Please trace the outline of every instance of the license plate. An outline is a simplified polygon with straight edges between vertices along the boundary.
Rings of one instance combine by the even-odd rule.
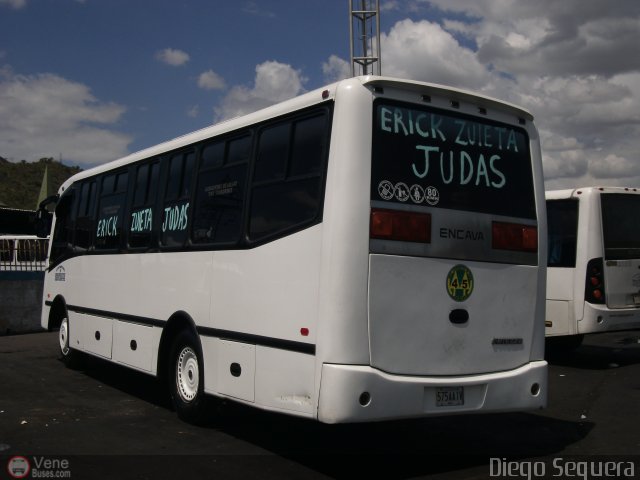
[[[436,390],[436,407],[457,406],[464,405],[464,387],[438,387]]]

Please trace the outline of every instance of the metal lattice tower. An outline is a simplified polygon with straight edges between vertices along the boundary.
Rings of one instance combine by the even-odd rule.
[[[352,76],[373,74],[377,75],[381,75],[380,41],[380,29],[379,0],[350,0],[350,35],[351,70]]]

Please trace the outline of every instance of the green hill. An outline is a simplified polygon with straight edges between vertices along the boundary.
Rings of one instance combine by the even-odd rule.
[[[65,166],[51,158],[44,158],[32,163],[24,161],[14,163],[0,157],[0,206],[21,209],[32,210],[36,209],[45,170],[47,169],[49,194],[54,194],[66,179],[82,170],[78,167]]]

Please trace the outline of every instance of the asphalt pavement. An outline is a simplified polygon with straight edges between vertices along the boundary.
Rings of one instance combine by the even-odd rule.
[[[479,415],[448,416],[368,424],[330,425],[257,410],[229,402],[216,404],[209,424],[197,427],[181,422],[170,407],[164,388],[152,377],[89,357],[80,370],[67,369],[58,358],[57,333],[40,333],[0,337],[0,479],[23,475],[22,469],[27,462],[30,470],[26,478],[53,476],[57,478],[252,478],[265,479],[368,478],[436,478],[441,479],[526,478],[524,468],[530,468],[529,478],[535,478],[542,468],[550,478],[557,473],[585,480],[579,465],[591,467],[594,462],[609,461],[625,479],[631,471],[640,477],[640,332],[622,332],[590,336],[574,353],[549,357],[549,408],[540,411]]]

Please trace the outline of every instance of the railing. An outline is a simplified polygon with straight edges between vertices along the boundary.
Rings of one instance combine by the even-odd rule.
[[[41,271],[46,269],[47,263],[48,239],[38,238],[34,236],[0,236],[0,271]]]

